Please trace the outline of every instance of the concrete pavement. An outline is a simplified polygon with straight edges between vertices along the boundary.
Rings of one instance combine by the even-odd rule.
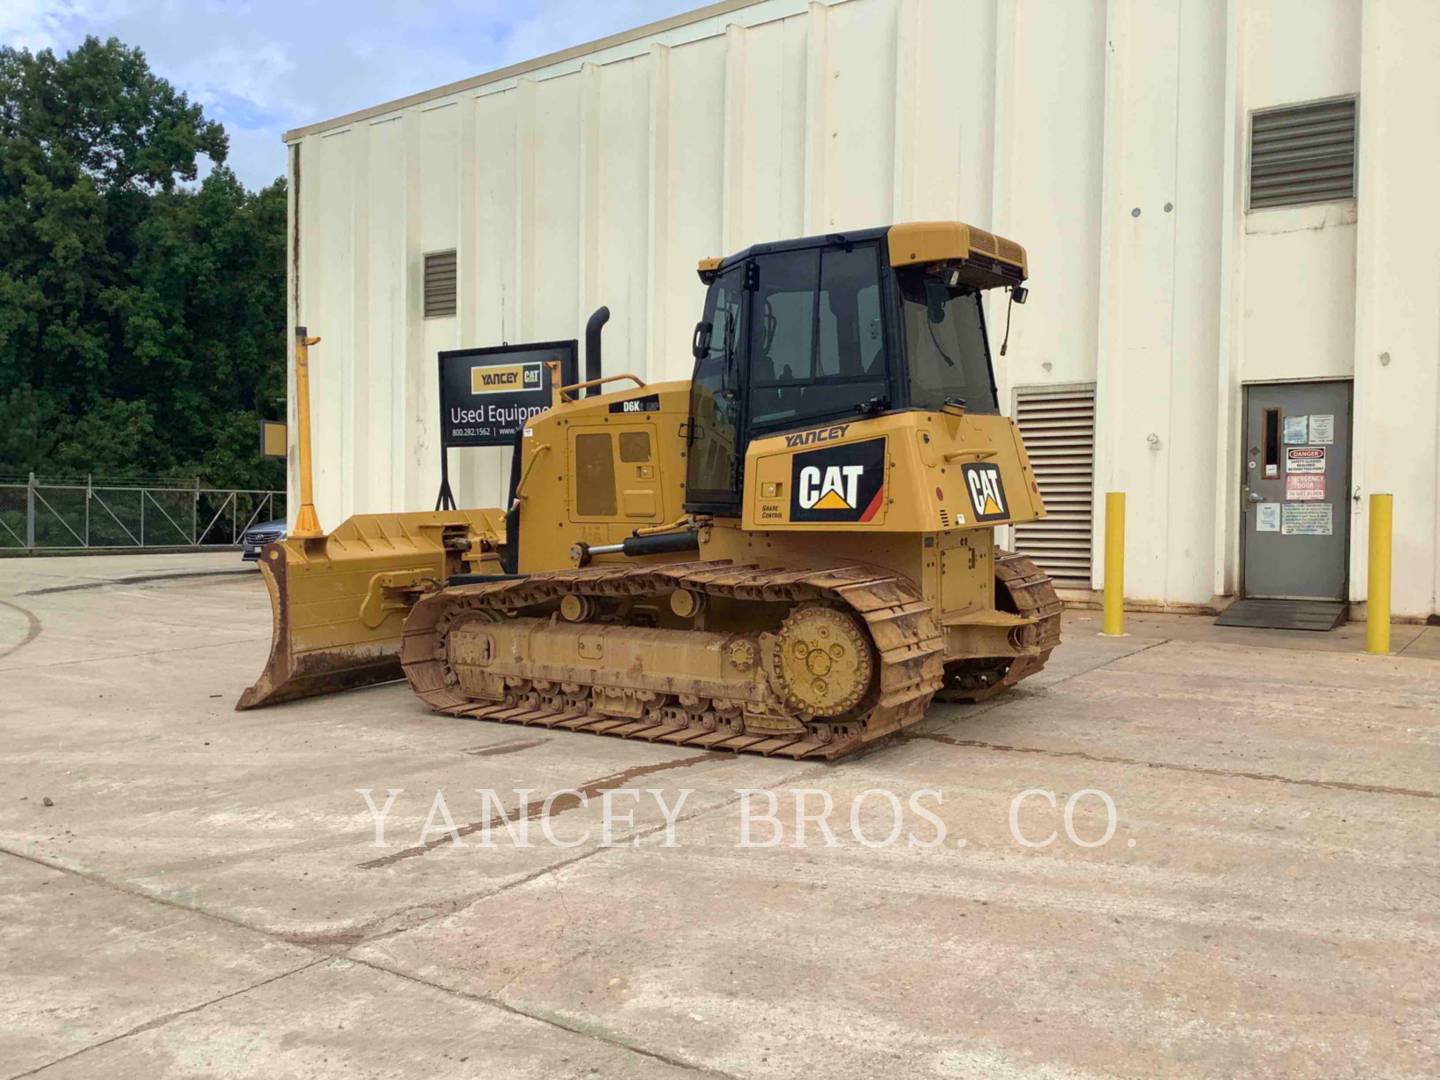
[[[264,586],[230,554],[0,561],[0,1069],[0,1076],[760,1077],[1230,1075],[1425,1076],[1440,1070],[1440,918],[1440,628],[1395,627],[1396,657],[1360,655],[1354,627],[1325,636],[1225,629],[1181,616],[1131,616],[1127,639],[1101,639],[1094,612],[1068,614],[1066,640],[1042,675],[983,707],[936,707],[915,734],[836,767],[757,759],[432,717],[398,684],[237,715],[232,701],[262,667],[270,623]],[[543,795],[568,788],[587,791],[587,806],[562,798],[550,823],[556,845],[533,829],[530,847],[482,827],[523,788]],[[740,847],[744,790],[782,826],[778,846]],[[797,848],[795,806],[816,812],[829,797],[833,847],[812,819]],[[360,788],[380,806],[395,788],[382,848]],[[753,814],[750,840],[764,845],[775,826]],[[608,791],[616,847],[600,843]]]

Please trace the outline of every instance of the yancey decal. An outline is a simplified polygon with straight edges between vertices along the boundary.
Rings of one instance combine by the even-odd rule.
[[[791,448],[838,440],[843,438],[849,427],[847,423],[790,434],[784,436],[787,448]]]
[[[474,366],[470,369],[471,393],[475,395],[526,390],[538,390],[542,385],[543,364],[535,361],[508,365]]]
[[[790,517],[792,522],[871,522],[883,504],[885,468],[885,438],[877,438],[854,443],[796,454],[792,459]]]
[[[1009,518],[1008,505],[998,464],[981,462],[962,464],[962,472],[976,521],[982,522]]]

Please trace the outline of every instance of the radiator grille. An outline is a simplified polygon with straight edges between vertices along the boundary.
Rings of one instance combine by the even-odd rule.
[[[1015,415],[1048,515],[1045,519],[1015,526],[1015,547],[1029,556],[1063,588],[1086,589],[1091,588],[1094,437],[1094,385],[1075,387],[1037,387],[1016,389]]]

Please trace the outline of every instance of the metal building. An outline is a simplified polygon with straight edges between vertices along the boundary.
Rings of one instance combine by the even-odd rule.
[[[759,241],[917,219],[957,218],[1020,240],[1031,256],[1031,303],[1015,312],[1007,357],[997,360],[1001,397],[1023,425],[1052,516],[1015,537],[1071,588],[1099,587],[1105,490],[1129,493],[1129,598],[1185,611],[1235,594],[1366,598],[1366,494],[1393,491],[1396,509],[1394,611],[1424,618],[1440,609],[1440,5],[1423,0],[725,0],[680,17],[290,132],[291,227],[290,320],[325,339],[313,354],[318,509],[327,528],[353,512],[430,507],[439,484],[437,351],[461,347],[579,337],[589,312],[607,304],[606,371],[684,379],[702,296],[695,262]],[[465,506],[501,503],[509,451],[474,449],[451,458],[456,494]]]

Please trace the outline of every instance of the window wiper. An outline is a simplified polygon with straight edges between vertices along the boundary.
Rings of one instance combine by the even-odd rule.
[[[935,324],[930,322],[927,317],[927,328],[933,344],[936,350],[949,367],[953,368],[957,365],[940,344],[935,332]]]

